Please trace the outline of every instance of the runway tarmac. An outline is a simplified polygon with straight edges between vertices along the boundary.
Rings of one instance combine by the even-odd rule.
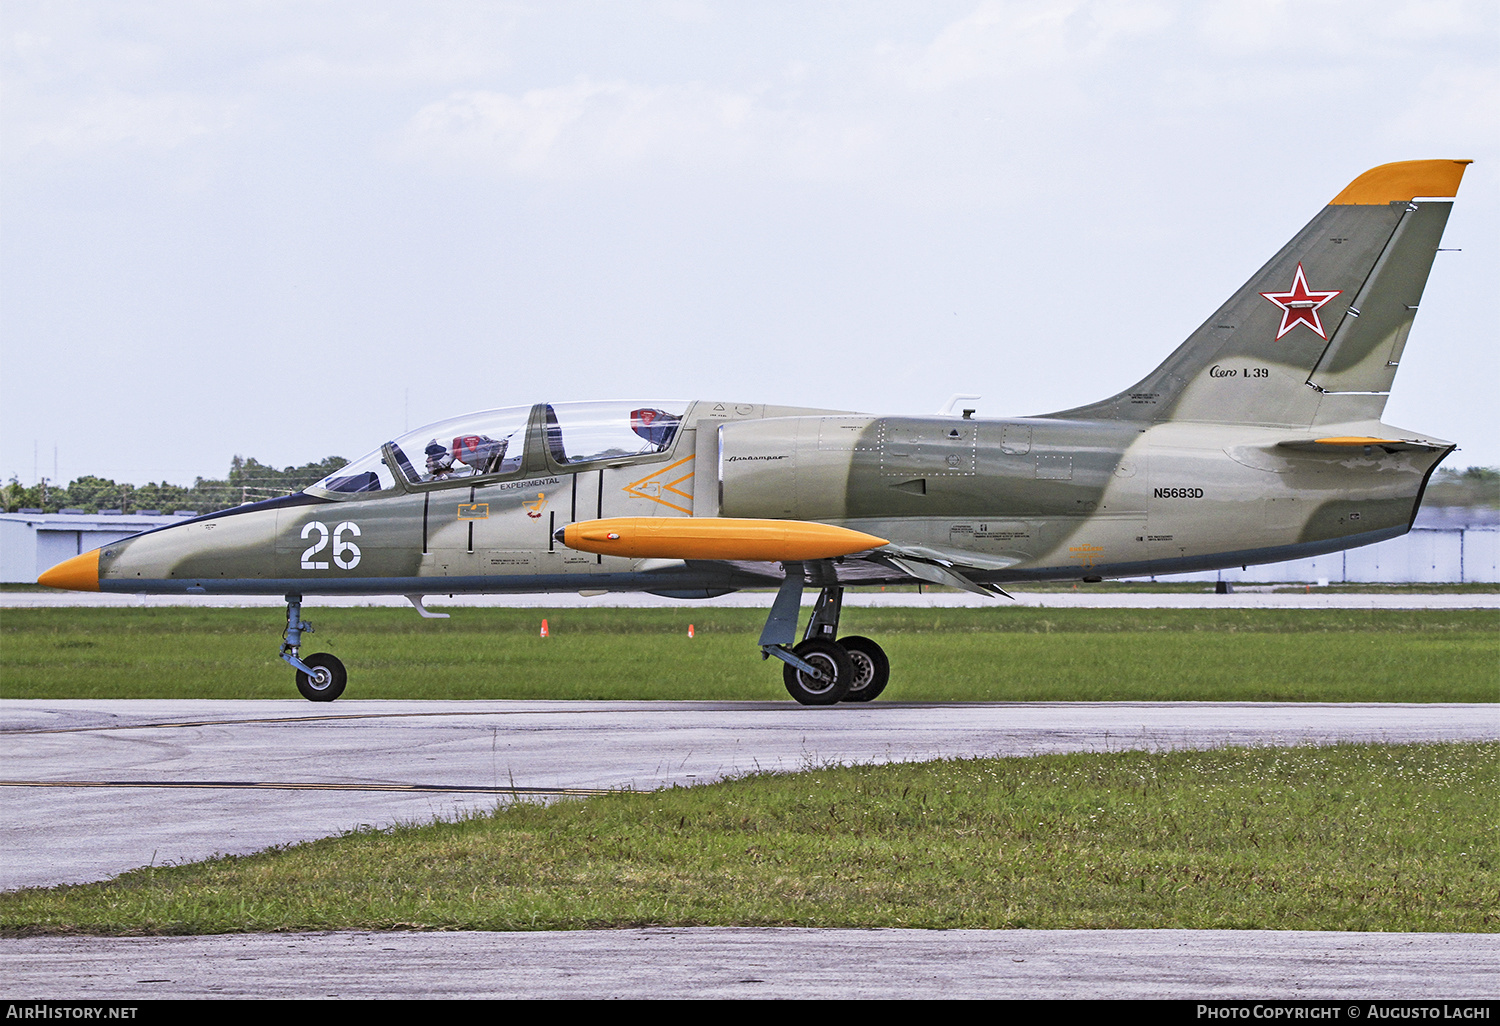
[[[1435,1001],[1500,997],[1500,935],[1253,931],[666,929],[513,933],[343,933],[134,938],[33,938],[0,942],[0,973],[8,994],[83,1000],[163,998],[666,998],[1057,999],[1331,1000],[1343,1019],[1350,1003],[1388,999]]]
[[[877,703],[812,709],[785,702],[345,701],[322,707],[301,701],[137,700],[8,700],[0,704],[3,763],[0,888],[101,880],[132,868],[256,851],[272,845],[492,808],[499,802],[615,788],[647,789],[709,781],[754,770],[794,770],[821,764],[927,760],[942,757],[1359,741],[1393,742],[1500,738],[1500,706],[1476,704],[1157,703]]]
[[[345,702],[323,709],[301,701],[11,700],[0,704],[3,745],[3,888],[99,880],[137,866],[187,861],[394,823],[430,820],[521,798],[541,800],[603,788],[646,788],[703,782],[753,770],[794,770],[811,765],[1052,752],[1375,741],[1500,739],[1500,709],[1493,705],[1186,703],[887,703],[808,710],[788,702]],[[1500,994],[1500,944],[1495,936],[1203,931],[869,931],[661,929],[556,933],[237,935],[190,938],[31,938],[0,941],[0,973],[9,995],[26,998],[275,997],[887,997],[1470,998]]]

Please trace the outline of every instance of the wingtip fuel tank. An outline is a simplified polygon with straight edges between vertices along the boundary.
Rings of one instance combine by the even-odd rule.
[[[834,525],[792,520],[693,517],[681,518],[651,517],[626,517],[574,523],[557,532],[557,539],[571,549],[605,555],[645,558],[779,562],[830,559],[887,546],[887,539]]]

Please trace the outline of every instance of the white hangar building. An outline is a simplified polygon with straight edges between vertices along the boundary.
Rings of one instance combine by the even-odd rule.
[[[0,583],[34,583],[40,573],[69,558],[135,534],[197,515],[193,510],[164,515],[151,511],[123,515],[119,511],[91,514],[80,511],[53,514],[24,510],[16,513],[0,513]]]
[[[1157,579],[1266,583],[1489,583],[1500,582],[1500,510],[1482,507],[1422,507],[1410,532],[1390,541],[1297,560],[1162,577]]]

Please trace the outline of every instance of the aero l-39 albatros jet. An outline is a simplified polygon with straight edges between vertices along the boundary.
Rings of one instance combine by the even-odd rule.
[[[398,437],[301,493],[213,513],[119,541],[60,564],[39,579],[53,587],[127,593],[284,594],[288,613],[282,651],[305,698],[328,702],[344,691],[346,671],[329,653],[300,656],[302,597],[311,594],[403,594],[424,614],[423,594],[629,590],[700,599],[747,587],[780,586],[759,642],[763,653],[783,661],[786,688],[803,705],[873,700],[887,684],[890,664],[869,638],[837,636],[844,587],[920,581],[998,595],[1004,582],[1137,576],[1281,561],[1377,542],[1408,532],[1429,476],[1455,445],[1380,422],[1424,286],[1467,161],[1427,160],[1382,165],[1359,176],[1142,382],[1099,403],[1046,415],[1005,419],[886,416],[716,401],[542,403],[460,416]],[[822,589],[799,644],[796,637],[801,593],[807,583]]]

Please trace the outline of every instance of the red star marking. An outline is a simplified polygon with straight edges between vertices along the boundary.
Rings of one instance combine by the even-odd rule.
[[[1283,310],[1281,325],[1276,336],[1278,340],[1300,323],[1305,324],[1320,337],[1327,338],[1317,313],[1318,309],[1340,294],[1342,290],[1324,291],[1315,291],[1308,288],[1303,268],[1299,261],[1291,290],[1286,292],[1269,292],[1260,294]]]

